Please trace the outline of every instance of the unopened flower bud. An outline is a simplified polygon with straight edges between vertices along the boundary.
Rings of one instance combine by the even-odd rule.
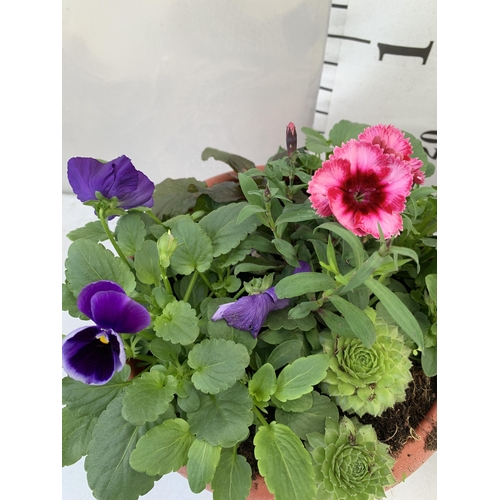
[[[177,240],[169,231],[165,233],[158,239],[157,244],[160,265],[166,268],[170,265],[170,258],[179,244]]]
[[[297,149],[297,135],[295,125],[291,122],[287,125],[286,130],[286,137],[287,153],[289,157],[291,156],[293,152]]]

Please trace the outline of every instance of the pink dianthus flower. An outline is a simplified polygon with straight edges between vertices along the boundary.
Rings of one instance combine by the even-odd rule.
[[[369,142],[352,139],[340,147],[336,147],[333,153],[315,173],[308,186],[312,206],[320,216],[334,216],[338,222],[358,236],[364,236],[368,234],[379,237],[378,224],[380,224],[385,238],[399,234],[403,226],[401,214],[405,207],[406,197],[410,194],[413,178],[410,164],[391,154],[385,154],[380,147]]]
[[[392,125],[378,125],[368,127],[357,137],[361,141],[367,141],[381,147],[384,153],[393,155],[409,164],[413,175],[413,182],[419,184],[424,184],[425,176],[421,169],[423,163],[419,158],[409,158],[413,151],[409,138],[405,138],[403,132]]]

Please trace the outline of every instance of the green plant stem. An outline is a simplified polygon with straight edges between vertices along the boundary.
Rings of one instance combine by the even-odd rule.
[[[183,299],[186,302],[188,302],[190,296],[194,288],[196,282],[199,275],[199,271],[195,270],[188,286],[188,288],[185,295]]]
[[[150,217],[158,224],[163,225],[162,221],[151,211],[153,210],[148,210],[144,212]]]
[[[261,424],[267,427],[269,425],[265,419],[260,411],[254,406],[253,405],[252,409],[254,413],[257,417]]]
[[[113,234],[110,229],[108,225],[107,221],[104,215],[104,210],[100,209],[98,215],[104,230],[106,233],[112,245],[121,259],[127,264],[130,269],[132,269],[132,265],[123,253],[116,241]]]
[[[199,274],[199,275],[204,282],[207,286],[212,293],[213,291],[212,285],[206,276],[203,273]]]
[[[163,269],[163,267],[160,271],[161,276],[166,290],[170,295],[173,295],[173,291],[171,287],[170,283],[166,274],[166,270]]]

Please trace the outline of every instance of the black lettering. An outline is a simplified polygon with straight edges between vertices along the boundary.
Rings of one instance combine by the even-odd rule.
[[[392,45],[388,44],[378,43],[379,53],[379,61],[383,60],[383,56],[387,54],[404,56],[417,57],[421,57],[424,65],[425,65],[431,49],[433,45],[433,41],[431,41],[427,47],[423,48],[409,47]]]

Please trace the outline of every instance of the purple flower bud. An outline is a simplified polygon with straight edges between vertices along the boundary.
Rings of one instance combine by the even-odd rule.
[[[83,202],[97,199],[95,193],[100,192],[105,198],[110,199],[116,196],[118,200],[118,206],[124,209],[128,209],[140,206],[153,207],[153,200],[154,184],[141,172],[135,169],[129,158],[123,155],[105,164],[95,159],[78,157],[72,158],[68,161],[68,180],[78,199]]]
[[[62,347],[63,363],[63,368],[71,378],[89,384],[102,385],[109,381],[115,373],[123,368],[126,358],[123,342],[118,333],[137,333],[150,325],[150,315],[146,308],[128,297],[121,287],[116,283],[104,280],[92,283],[83,288],[79,295],[77,302],[78,309],[97,324],[78,328],[64,338]]]
[[[262,293],[242,297],[235,302],[221,305],[210,320],[215,321],[225,319],[228,325],[238,329],[251,332],[255,339],[258,335],[260,330],[269,312],[285,308],[289,305],[289,299],[279,299],[276,295],[273,286]],[[299,261],[300,267],[295,269],[294,274],[300,272],[307,272],[311,270],[309,264],[303,261]]]
[[[291,122],[287,125],[286,130],[286,137],[287,153],[289,157],[291,156],[293,152],[297,149],[297,135],[295,125]]]

